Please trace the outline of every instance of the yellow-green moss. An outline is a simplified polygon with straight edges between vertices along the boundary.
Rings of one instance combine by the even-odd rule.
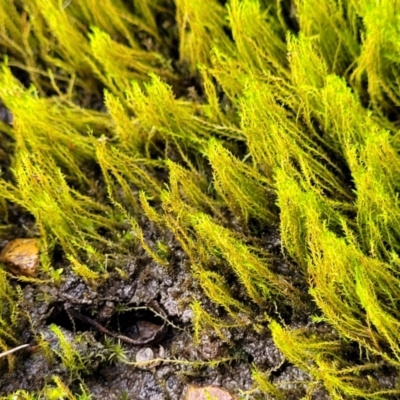
[[[34,217],[46,252],[59,243],[74,272],[92,284],[116,272],[126,278],[124,269],[106,268],[107,254],[127,253],[138,244],[159,264],[174,269],[164,235],[172,233],[190,261],[193,277],[212,302],[225,310],[227,318],[219,319],[193,302],[195,340],[200,341],[202,330],[214,329],[221,340],[226,340],[226,330],[241,328],[259,330],[261,321],[280,318],[279,311],[291,309],[305,314],[334,328],[330,340],[306,330],[292,330],[272,321],[268,326],[276,345],[290,362],[310,374],[309,395],[321,385],[332,398],[384,398],[398,392],[378,387],[369,373],[385,365],[400,368],[398,297],[400,236],[398,107],[400,102],[399,47],[399,2],[388,0],[373,2],[366,0],[295,0],[288,9],[286,2],[228,0],[225,7],[219,1],[179,0],[174,1],[139,0],[132,9],[124,1],[74,1],[65,8],[60,0],[0,0],[0,99],[14,116],[12,126],[0,123],[0,130],[13,152],[9,160],[1,151],[0,160],[6,172],[0,179],[1,223],[7,224],[7,203],[13,204]],[[0,351],[18,342],[13,328],[22,316],[18,289],[13,291],[5,273],[0,270]],[[252,371],[256,390],[285,399],[285,385],[275,386],[257,365]],[[284,274],[266,249],[265,232],[279,231],[286,268]],[[63,341],[62,332],[52,329],[65,346],[61,357],[68,369],[84,370],[84,366]],[[47,390],[48,397],[76,398],[57,376]],[[45,253],[41,274],[59,284],[62,270],[55,270]],[[350,344],[361,349],[357,363],[347,362],[345,348]],[[144,221],[152,224],[160,236],[154,243],[146,239]],[[102,98],[106,109],[104,113],[90,108]],[[194,79],[197,87],[187,88],[186,78]],[[173,60],[171,47],[179,49],[179,59]],[[228,281],[242,288],[239,297]],[[160,15],[167,22],[162,26],[158,23]]]

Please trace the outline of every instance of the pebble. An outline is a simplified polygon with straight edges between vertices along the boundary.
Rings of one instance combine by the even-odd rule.
[[[155,355],[152,349],[148,347],[140,349],[136,354],[135,361],[140,364],[137,366],[142,369],[151,369],[157,366],[161,363],[161,359],[165,356],[165,350],[161,345],[160,348],[158,352],[158,355]],[[153,362],[149,362],[154,359],[157,358],[158,360]],[[140,363],[145,363],[141,366]]]
[[[7,265],[8,270],[16,275],[35,276],[40,259],[39,239],[15,239],[7,243],[7,244],[0,253],[0,261]]]
[[[218,387],[214,386],[210,386],[200,387],[193,385],[188,385],[186,393],[184,400],[206,400],[210,399],[217,400],[237,400],[238,398],[227,391]]]

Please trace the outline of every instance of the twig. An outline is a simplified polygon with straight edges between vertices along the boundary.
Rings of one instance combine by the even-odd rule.
[[[31,346],[28,344],[24,344],[12,349],[8,350],[4,352],[0,353],[0,358],[4,357],[13,353],[17,351]]]

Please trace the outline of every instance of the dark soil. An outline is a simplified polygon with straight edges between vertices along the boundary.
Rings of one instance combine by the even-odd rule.
[[[237,394],[252,389],[251,368],[252,363],[262,370],[275,370],[272,375],[275,382],[297,382],[309,379],[304,373],[283,361],[267,330],[258,334],[249,329],[233,329],[226,333],[228,341],[224,342],[213,331],[203,332],[200,344],[194,343],[191,327],[192,315],[190,304],[194,299],[200,300],[204,308],[214,315],[225,317],[223,310],[215,309],[199,288],[190,271],[190,265],[183,251],[171,240],[171,266],[166,268],[156,264],[139,248],[120,266],[129,276],[125,279],[113,274],[105,281],[95,286],[90,286],[71,272],[67,263],[60,256],[57,267],[64,268],[63,281],[59,286],[43,284],[26,284],[14,280],[13,284],[23,286],[23,309],[30,318],[23,321],[21,343],[36,344],[40,335],[49,343],[50,348],[57,352],[59,348],[58,340],[48,326],[55,324],[61,328],[66,338],[74,344],[88,368],[80,375],[95,399],[183,399],[186,387],[190,383],[219,386]],[[15,368],[9,373],[4,366],[0,379],[0,395],[5,396],[17,390],[40,391],[56,375],[69,384],[72,391],[79,392],[80,380],[64,367],[59,357],[48,357],[42,349],[35,352],[22,351],[18,355]],[[169,360],[143,369],[118,360],[109,343],[117,344],[118,340],[102,333],[91,325],[72,317],[70,309],[94,320],[111,331],[140,339],[147,334],[146,330],[157,329],[165,322],[151,311],[151,302],[156,302],[165,313],[168,321],[168,330],[160,341],[136,346],[121,342],[128,362],[135,361],[137,352],[149,347],[156,357]],[[301,384],[287,383],[293,399],[301,398],[305,393]],[[229,359],[215,367],[194,363],[220,359]],[[275,235],[270,235],[269,247],[278,251],[279,245]],[[292,316],[296,326],[307,323],[296,318]],[[153,228],[149,224],[146,236],[154,235]],[[185,364],[173,363],[174,359],[194,362]],[[285,263],[282,259],[281,266],[283,271]],[[242,295],[238,289],[238,299]]]

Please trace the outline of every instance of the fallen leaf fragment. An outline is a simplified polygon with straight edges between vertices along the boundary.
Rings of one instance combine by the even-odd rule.
[[[7,243],[7,244],[0,253],[0,261],[6,264],[7,268],[13,273],[17,275],[34,276],[36,272],[39,262],[40,249],[39,248],[39,239],[15,239]]]
[[[198,387],[190,384],[187,388],[186,394],[184,399],[187,400],[237,400],[237,397],[231,394],[227,391],[218,387],[212,386]]]

